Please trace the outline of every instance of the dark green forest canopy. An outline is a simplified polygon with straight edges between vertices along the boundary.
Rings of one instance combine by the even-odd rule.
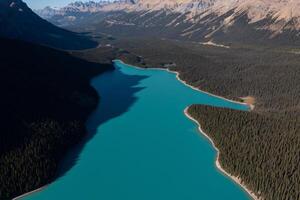
[[[129,63],[144,67],[168,67],[173,70],[180,72],[180,77],[191,85],[212,93],[233,99],[238,99],[238,97],[253,96],[256,98],[256,107],[255,112],[264,112],[269,114],[274,112],[283,114],[287,114],[286,111],[290,114],[296,115],[300,109],[300,59],[298,54],[292,52],[296,50],[285,47],[276,48],[257,46],[234,46],[229,49],[202,45],[198,43],[156,39],[127,39],[116,40],[114,45],[124,51],[131,52],[120,57]],[[169,67],[170,62],[173,64]]]
[[[188,110],[192,117],[196,119],[201,125],[202,130],[212,138],[216,146],[220,151],[220,162],[223,168],[231,174],[241,178],[246,186],[257,194],[265,199],[300,199],[300,172],[299,168],[300,160],[300,117],[291,121],[285,117],[281,118],[254,113],[217,108],[197,105],[193,105]]]
[[[5,199],[31,190],[48,183],[54,178],[58,163],[61,158],[58,153],[64,151],[78,142],[85,132],[84,123],[89,112],[94,108],[97,97],[95,93],[88,84],[91,77],[105,69],[109,69],[111,65],[99,67],[99,63],[108,63],[115,58],[120,58],[128,63],[144,67],[163,67],[180,72],[180,78],[192,85],[206,91],[232,99],[237,100],[241,97],[250,95],[256,98],[255,110],[251,112],[243,112],[205,107],[198,105],[192,106],[189,111],[200,123],[221,151],[221,164],[230,173],[236,176],[240,176],[246,185],[258,195],[270,199],[299,199],[300,134],[299,130],[300,104],[300,60],[294,49],[284,48],[273,48],[253,46],[234,46],[229,49],[205,46],[195,43],[153,39],[127,39],[106,40],[115,48],[108,47],[78,52],[70,52],[73,56],[84,58],[96,63],[87,62],[81,59],[75,58],[66,53],[26,43],[9,40],[1,40],[2,48],[7,48],[7,53],[0,55],[1,68],[1,84],[3,93],[7,97],[0,100],[3,107],[2,119],[5,115],[5,123],[1,124],[0,145],[1,150],[0,159],[0,182],[6,183],[0,186],[0,196]],[[67,138],[73,138],[67,143],[61,143]],[[36,166],[37,171],[33,171],[29,166]],[[11,126],[11,122],[21,126]],[[33,77],[32,74],[41,74]],[[33,50],[31,54],[29,49]]]
[[[180,78],[190,84],[203,90],[235,100],[240,100],[239,97],[252,96],[256,98],[255,109],[250,112],[244,112],[212,108],[194,104],[188,111],[203,127],[206,132],[213,140],[221,152],[221,163],[225,170],[234,175],[241,177],[244,183],[259,196],[269,199],[299,199],[300,167],[300,60],[297,49],[285,47],[274,48],[258,46],[233,46],[229,49],[206,46],[196,43],[156,39],[134,39],[124,38],[113,43],[121,53],[119,57],[125,62],[142,67],[162,67],[180,72]]]
[[[65,152],[71,147],[78,143],[86,133],[85,126],[86,119],[90,112],[94,109],[98,102],[98,95],[89,84],[91,78],[104,71],[113,68],[111,64],[102,65],[97,63],[89,62],[72,56],[68,53],[41,46],[36,45],[14,40],[0,39],[1,48],[0,61],[0,89],[2,94],[0,100],[1,113],[0,136],[0,199],[8,199],[45,185],[55,178],[58,164]]]

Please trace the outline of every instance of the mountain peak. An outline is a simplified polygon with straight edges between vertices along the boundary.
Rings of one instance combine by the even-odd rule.
[[[297,33],[300,29],[300,4],[299,0],[117,0],[112,2],[111,1],[89,2],[74,2],[52,13],[48,17],[40,11],[40,15],[49,19],[56,15],[56,19],[53,22],[59,18],[59,25],[68,25],[68,22],[76,26],[76,20],[89,24],[89,20],[81,20],[85,17],[80,13],[104,13],[99,19],[93,18],[92,21],[101,21],[108,26],[103,28],[108,28],[123,25],[136,25],[145,29],[149,26],[154,27],[164,26],[159,29],[166,28],[180,29],[180,35],[185,38],[201,38],[209,41],[214,35],[227,34],[230,28],[244,26],[245,31],[251,31],[251,34],[270,39],[291,31],[294,37],[298,38],[299,34]],[[129,13],[136,17],[124,16]],[[238,27],[235,32],[242,31]],[[241,36],[244,33],[240,32]]]
[[[283,20],[287,22],[295,18],[300,18],[300,2],[297,0],[126,0],[106,1],[90,1],[86,2],[78,1],[73,2],[62,8],[54,14],[58,14],[63,15],[67,12],[106,12],[119,10],[134,11],[143,11],[141,10],[149,11],[166,10],[178,13],[186,13],[203,14],[202,17],[212,13],[220,16],[233,10],[233,17],[245,13],[248,15],[249,23],[254,23],[270,17],[276,21]],[[48,7],[42,10],[50,10]],[[41,9],[37,13],[43,13]]]
[[[24,1],[18,0],[3,0],[1,1],[0,2],[0,6],[4,8],[12,10],[12,9],[20,11],[26,10],[30,10],[29,9],[26,4],[27,3],[22,2]]]
[[[47,21],[42,19],[31,10],[27,5],[27,4],[20,0],[0,0],[0,37],[4,37],[14,39],[18,39],[30,42],[37,43],[50,46],[57,48],[68,49],[73,49],[90,48],[96,46],[96,42],[94,42],[76,33],[71,32],[55,26]]]

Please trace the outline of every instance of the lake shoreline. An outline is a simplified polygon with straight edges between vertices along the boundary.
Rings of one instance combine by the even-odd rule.
[[[55,176],[54,179],[49,182],[45,185],[42,186],[38,188],[20,195],[12,198],[12,200],[19,200],[32,194],[40,192],[45,189],[51,184],[55,181],[56,181],[58,177]],[[94,97],[97,98],[97,105],[100,99],[100,95],[97,92],[92,86],[89,82],[89,87],[94,93]],[[95,74],[94,76],[89,79],[91,80],[95,77],[101,75],[101,74],[111,70],[114,69],[113,65],[108,65],[111,66],[111,67],[104,70],[103,72]],[[86,118],[85,122],[86,121],[92,112],[96,109],[96,105],[95,104],[95,108],[91,109],[89,114],[84,118]],[[79,142],[80,143],[86,136],[88,133],[86,129],[85,132],[83,136]],[[71,150],[79,144],[74,144],[76,145],[71,147],[66,151],[70,151]],[[59,161],[61,162],[64,158],[61,158],[63,159]]]
[[[14,198],[11,200],[18,200],[30,195],[34,193],[39,192],[46,188],[48,185],[44,185],[46,186],[43,186],[34,190],[21,195]]]
[[[223,174],[231,179],[237,184],[244,190],[245,190],[252,199],[257,200],[261,200],[261,198],[257,197],[254,192],[247,188],[242,182],[239,178],[231,175],[227,172],[225,170],[221,165],[219,159],[220,155],[220,151],[219,150],[215,145],[213,141],[201,128],[201,126],[199,122],[195,119],[188,113],[188,108],[190,107],[186,107],[184,111],[185,116],[197,124],[200,132],[202,134],[210,141],[214,148],[217,152],[217,156],[216,159],[215,164],[219,171],[221,171]],[[124,63],[122,60],[115,60],[113,61],[118,61],[131,67],[142,69],[161,70],[168,71],[168,72],[176,74],[176,79],[185,85],[197,91],[202,92],[206,94],[232,102],[248,106],[251,112],[254,108],[254,104],[240,102],[232,100],[216,95],[200,90],[200,89],[190,85],[185,81],[179,78],[180,74],[180,73],[176,71],[172,71],[167,68],[144,68]],[[239,98],[244,100],[244,97]]]
[[[216,161],[215,160],[215,165],[219,171],[223,173],[224,175],[228,177],[241,187],[242,189],[246,191],[251,198],[255,200],[262,200],[261,198],[257,197],[255,193],[249,189],[248,189],[246,185],[244,185],[239,177],[234,176],[230,174],[223,168],[222,167],[220,161],[220,151],[215,145],[214,141],[203,131],[199,122],[191,116],[188,112],[189,107],[186,107],[184,111],[185,116],[198,125],[198,129],[200,133],[206,137],[211,143],[213,147],[217,152]]]
[[[171,71],[170,69],[166,68],[144,68],[128,64],[127,64],[121,60],[117,59],[114,59],[113,61],[118,61],[124,64],[134,68],[148,70],[146,69],[155,70],[161,70],[176,74],[176,79],[188,87],[189,87],[195,90],[209,95],[212,96],[223,99],[227,101],[239,104],[248,106],[250,110],[254,110],[254,105],[246,103],[236,101],[228,99],[225,98],[217,95],[212,94],[208,92],[200,90],[200,89],[188,84],[184,80],[180,79],[180,73],[176,71]],[[214,147],[217,151],[218,153],[216,163],[217,168],[232,179],[237,183],[245,190],[246,190],[248,194],[256,200],[260,200],[253,193],[240,183],[239,184],[239,180],[235,177],[233,177],[229,174],[220,166],[219,159],[219,151],[214,145],[213,141],[203,132],[203,133],[212,143]],[[16,197],[12,199],[14,200],[18,200],[37,192],[39,192],[46,188],[49,184],[46,185]],[[187,117],[192,120],[198,123],[199,125],[199,130],[201,130],[200,125],[197,121],[190,116],[187,112],[188,107],[187,107],[184,112]]]
[[[254,110],[255,107],[254,104],[247,103],[245,102],[241,102],[225,98],[226,97],[219,96],[202,90],[194,86],[190,85],[185,81],[180,78],[180,73],[176,71],[172,71],[168,69],[167,70],[168,72],[175,73],[176,75],[177,80],[178,80],[184,84],[185,85],[195,90],[209,95],[215,97],[220,98],[222,99],[230,102],[239,104],[248,106],[250,111]],[[248,97],[240,97],[240,99],[245,100],[243,99]]]
[[[226,97],[219,96],[202,90],[196,87],[189,84],[185,81],[180,78],[180,73],[176,71],[173,71],[167,68],[145,68],[137,66],[131,65],[132,64],[127,64],[121,60],[120,59],[116,59],[112,62],[118,61],[128,66],[133,67],[138,69],[142,69],[147,70],[147,69],[152,70],[159,70],[168,71],[168,72],[176,74],[176,79],[188,87],[192,88],[192,89],[209,95],[215,97],[225,100],[230,102],[239,104],[248,106],[250,111],[254,110],[255,107],[254,104],[247,103],[245,102],[241,102],[225,98]],[[240,97],[241,100],[243,100],[248,97]]]

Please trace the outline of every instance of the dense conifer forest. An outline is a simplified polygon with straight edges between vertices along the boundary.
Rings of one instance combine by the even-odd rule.
[[[41,46],[19,41],[0,38],[1,47],[0,62],[0,89],[2,94],[0,100],[1,113],[0,134],[0,199],[8,199],[38,188],[52,181],[57,175],[58,164],[68,149],[78,143],[86,133],[85,126],[85,122],[90,112],[94,109],[98,102],[98,95],[89,84],[91,78],[106,70],[113,69],[112,64],[102,64],[91,62],[78,58],[72,56],[68,53]]]
[[[299,168],[300,158],[300,138],[299,134],[300,128],[300,116],[294,119],[288,119],[285,117],[277,117],[273,115],[267,116],[257,113],[247,112],[197,105],[193,105],[188,110],[192,117],[196,119],[201,125],[202,130],[212,138],[216,146],[220,151],[220,162],[223,168],[233,175],[241,178],[246,186],[253,191],[256,191],[257,196],[263,197],[263,199],[279,200],[288,199],[300,199],[300,172]]]
[[[101,38],[99,48],[83,51],[63,52],[18,41],[1,39],[1,47],[7,51],[0,55],[1,71],[0,87],[4,97],[0,101],[3,122],[0,126],[0,175],[0,199],[7,199],[47,184],[57,176],[58,164],[67,149],[79,142],[86,132],[84,124],[86,118],[97,102],[97,95],[89,85],[90,78],[103,71],[112,68],[111,64],[101,65],[96,63],[107,63],[116,58],[141,67],[161,67],[180,72],[180,78],[190,84],[203,90],[235,100],[240,100],[239,97],[252,96],[256,99],[255,108],[252,112],[246,112],[196,105],[191,106],[188,111],[193,117],[199,121],[205,131],[214,141],[221,152],[220,161],[223,168],[231,174],[240,177],[247,186],[259,196],[265,199],[300,199],[299,195],[300,135],[300,67],[299,50],[287,47],[237,46],[226,48],[207,46],[195,43],[161,39],[126,38],[105,40]]]
[[[299,49],[287,47],[249,46],[232,46],[228,48],[223,48],[204,45],[197,43],[160,39],[137,39],[123,38],[112,43],[121,53],[118,57],[128,63],[144,67],[162,67],[180,72],[180,78],[190,84],[203,90],[235,100],[240,100],[240,97],[251,96],[255,98],[255,109],[250,112],[244,112],[206,107],[199,105],[192,106],[189,110],[190,114],[198,120],[206,132],[215,142],[221,153],[221,163],[225,170],[234,175],[241,177],[243,182],[260,197],[271,200],[293,199],[300,199],[300,176],[299,172],[300,160],[300,67]]]

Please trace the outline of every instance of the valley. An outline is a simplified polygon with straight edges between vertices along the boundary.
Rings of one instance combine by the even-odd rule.
[[[117,60],[113,63],[116,69],[100,75],[92,80],[92,85],[102,97],[100,103],[87,122],[90,139],[80,153],[76,165],[67,173],[39,192],[23,198],[29,200],[58,199],[70,198],[76,200],[87,199],[107,199],[116,200],[121,198],[135,200],[147,200],[156,199],[161,200],[169,198],[174,200],[189,199],[219,199],[223,198],[230,199],[234,198],[248,200],[248,194],[222,174],[214,166],[216,152],[209,142],[199,133],[195,124],[184,115],[184,109],[194,103],[199,103],[219,107],[231,108],[247,112],[249,106],[234,102],[195,90],[177,80],[176,74],[157,69],[143,69],[127,65]]]
[[[112,199],[144,200],[149,199],[237,199],[278,200],[287,199],[300,200],[300,55],[300,3],[295,0],[133,0],[74,2],[60,8],[51,6],[32,10],[21,0],[0,0],[0,46],[3,51],[0,55],[1,89],[3,96],[0,101],[1,108],[0,141],[0,199],[7,200],[37,189],[42,189],[29,195],[24,199]]]
[[[299,67],[300,61],[297,55],[289,53],[289,49],[284,48],[278,49],[260,46],[233,46],[229,49],[227,48],[208,46],[195,43],[161,39],[125,38],[108,42],[117,49],[112,51],[120,52],[117,57],[128,63],[144,68],[151,68],[155,67],[164,68],[179,72],[180,78],[195,87],[208,92],[239,101],[241,97],[251,96],[255,98],[255,108],[250,112],[242,112],[224,109],[217,109],[200,105],[192,105],[187,112],[198,121],[203,129],[220,150],[220,162],[226,171],[241,179],[243,183],[261,199],[273,199],[277,197],[284,199],[290,197],[299,198],[298,184],[299,170],[297,170],[299,161],[299,135],[300,97],[299,78],[300,74]],[[91,54],[97,54],[97,50]],[[226,136],[221,136],[226,132]]]
[[[111,2],[103,1],[97,2],[82,2],[72,3],[61,8],[55,9],[50,7],[34,11],[42,17],[59,26],[94,32],[99,31],[121,37],[128,37],[153,36],[190,41],[203,42],[211,42],[222,43],[226,45],[233,43],[240,44],[261,44],[274,46],[278,45],[287,46],[285,45],[295,46],[299,45],[300,11],[300,3],[295,0],[190,0],[184,0],[180,1],[168,0],[119,0]]]

